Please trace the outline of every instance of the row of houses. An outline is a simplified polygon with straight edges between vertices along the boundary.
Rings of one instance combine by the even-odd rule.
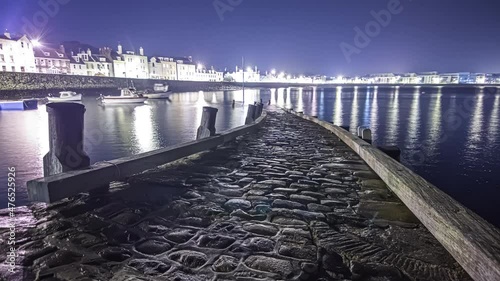
[[[426,72],[422,73],[412,73],[400,74],[390,73],[374,74],[359,78],[357,79],[368,83],[389,84],[496,84],[500,83],[500,74],[475,73],[467,72],[446,73],[430,72]],[[354,82],[357,78],[351,79],[349,80]]]
[[[147,79],[179,80],[190,81],[206,81],[219,82],[224,80],[224,73],[217,71],[213,68],[208,69],[194,63],[192,57],[146,56],[143,47],[139,48],[139,52],[131,51],[124,51],[122,45],[118,45],[116,52],[108,47],[92,51],[90,47],[85,50],[69,50],[63,45],[56,48],[48,45],[41,45],[29,39],[26,35],[16,37],[7,32],[0,36],[0,70],[4,72],[24,72],[54,74],[96,76]]]
[[[375,74],[357,77],[296,76],[274,71],[262,73],[256,67],[244,69],[236,67],[235,72],[217,71],[212,67],[207,70],[203,65],[194,63],[192,57],[146,56],[144,48],[140,47],[138,51],[124,51],[122,45],[118,45],[116,51],[108,47],[97,49],[89,47],[83,49],[79,47],[61,45],[57,47],[45,45],[41,45],[35,41],[31,41],[26,35],[16,36],[6,32],[0,35],[0,71],[7,72],[23,72],[74,75],[97,76],[128,78],[218,82],[222,81],[249,82],[317,83],[396,84],[500,84],[500,74],[472,73],[468,72],[450,73],[427,72],[423,73],[409,73],[403,74],[387,73]]]

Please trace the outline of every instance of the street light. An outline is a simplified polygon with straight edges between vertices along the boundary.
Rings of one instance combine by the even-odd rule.
[[[33,42],[32,43],[34,47],[38,47],[42,45],[41,44],[39,40],[35,39],[31,41]]]
[[[274,69],[272,69],[271,72],[272,75],[276,75],[276,70]]]

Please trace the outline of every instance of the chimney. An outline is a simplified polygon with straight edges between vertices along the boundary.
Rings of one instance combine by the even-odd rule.
[[[6,30],[4,34],[8,39],[11,39],[11,34]]]
[[[118,44],[118,47],[117,52],[120,56],[123,52],[122,45],[120,44]]]
[[[90,48],[87,49],[87,53],[90,57],[92,54],[92,53],[90,49]]]
[[[144,49],[141,47],[140,46],[139,52],[141,56],[144,56]]]
[[[65,50],[64,44],[63,46],[61,43],[60,47],[60,51],[64,54],[66,53]]]
[[[192,62],[193,61],[192,56],[189,56],[188,58],[189,62]]]

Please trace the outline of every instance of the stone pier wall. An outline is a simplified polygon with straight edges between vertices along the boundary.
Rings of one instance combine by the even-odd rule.
[[[15,73],[5,72],[0,74],[0,99],[6,98],[23,97],[45,97],[48,93],[63,90],[113,90],[125,87],[132,81],[137,89],[152,89],[155,83],[165,83],[170,85],[170,90],[177,92],[200,91],[200,90],[209,91],[214,90],[233,89],[238,86],[226,85],[221,82],[205,82],[183,81],[154,80],[152,79],[135,79],[106,77],[80,76],[30,73]]]

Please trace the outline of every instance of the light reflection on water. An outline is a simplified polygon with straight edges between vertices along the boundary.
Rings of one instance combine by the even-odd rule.
[[[270,99],[273,103],[305,113],[339,125],[349,125],[352,133],[359,125],[372,128],[374,145],[397,145],[403,149],[403,163],[458,200],[495,224],[500,226],[500,219],[496,215],[499,210],[497,200],[500,196],[500,158],[500,95],[471,90],[454,90],[438,88],[424,92],[419,88],[410,89],[397,87],[386,89],[376,87],[364,88],[343,87],[335,89],[297,88],[265,89],[245,89],[245,95],[240,91],[195,92],[171,94],[170,100],[149,101],[143,105],[98,107],[94,97],[85,97],[85,149],[93,163],[123,157],[193,140],[201,118],[203,106],[212,106],[219,109],[216,128],[221,131],[244,124],[248,106],[263,99],[265,104]],[[8,166],[16,166],[18,170],[18,181],[22,182],[42,176],[42,158],[48,149],[47,113],[43,105],[37,111],[15,112],[0,112],[0,150],[1,156],[0,169],[5,172]],[[18,203],[26,203],[25,187],[19,187],[17,197]],[[5,208],[5,189],[0,189],[0,206]],[[0,175],[0,182],[5,182],[6,172]],[[232,100],[236,102],[233,109]]]

